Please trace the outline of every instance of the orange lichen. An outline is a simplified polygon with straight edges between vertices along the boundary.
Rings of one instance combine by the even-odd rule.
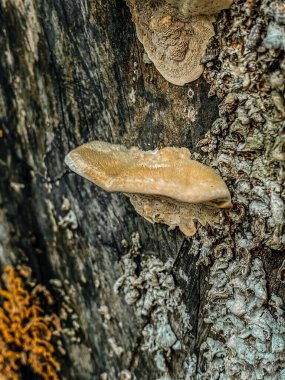
[[[16,274],[13,268],[9,266],[6,268],[2,278],[5,289],[0,289],[0,296],[3,301],[0,310],[0,380],[17,380],[21,378],[20,371],[20,366],[29,366],[33,371],[44,379],[49,380],[55,380],[59,379],[57,372],[60,368],[58,361],[54,358],[55,350],[51,341],[55,327],[52,321],[52,316],[46,315],[40,306],[42,302],[35,287],[32,292],[28,291],[22,278]]]

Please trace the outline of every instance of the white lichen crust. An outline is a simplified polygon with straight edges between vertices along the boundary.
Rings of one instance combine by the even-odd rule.
[[[280,49],[285,51],[285,5],[284,1],[272,1],[267,8],[265,6],[265,12],[267,16],[270,20],[268,27],[266,36],[264,40],[263,39],[263,44],[266,48],[271,49]]]
[[[171,259],[164,263],[154,254],[146,253],[142,253],[138,233],[134,233],[131,237],[131,242],[128,254],[123,257],[123,275],[118,279],[114,285],[114,290],[116,294],[122,294],[127,304],[132,306],[136,317],[142,328],[141,335],[142,338],[139,349],[148,353],[153,359],[158,370],[168,377],[169,364],[174,355],[182,354],[182,344],[180,340],[180,336],[188,333],[192,329],[186,308],[181,298],[182,292],[175,284],[173,276],[171,273],[173,265],[173,260]]]
[[[201,371],[199,378],[205,379],[209,373],[215,374],[215,378],[232,379],[284,379],[285,373],[285,325],[282,299],[273,294],[268,298],[266,275],[261,260],[246,258],[228,262],[222,259],[217,260],[211,269],[210,278],[211,289],[208,294],[208,302],[206,306],[207,314],[204,321],[212,326],[212,332],[222,337],[222,341],[213,337],[208,337],[201,347],[201,352],[207,365],[205,372]]]
[[[246,235],[249,231],[254,237],[254,246],[258,250],[265,246],[271,249],[285,250],[284,194],[285,146],[284,120],[285,116],[285,65],[284,54],[279,47],[275,51],[267,50],[264,45],[271,21],[284,23],[284,7],[281,2],[264,1],[255,7],[248,1],[243,6],[235,4],[231,7],[229,16],[225,15],[218,27],[216,39],[221,46],[220,54],[213,59],[210,47],[208,53],[209,59],[205,58],[206,65],[205,76],[211,85],[210,94],[217,94],[220,100],[220,118],[216,120],[212,128],[207,134],[201,149],[206,153],[208,162],[217,163],[224,179],[228,178],[234,185],[236,211],[229,214],[237,227],[243,226],[241,234]],[[225,28],[229,29],[228,36],[223,35]]]
[[[283,300],[284,289],[280,283],[278,261],[281,266],[285,249],[285,221],[284,217],[285,203],[284,191],[285,147],[284,121],[285,61],[280,38],[272,32],[272,23],[282,26],[284,22],[284,1],[235,1],[229,12],[221,17],[214,40],[215,44],[210,46],[205,58],[205,76],[210,84],[210,95],[216,94],[220,102],[219,110],[220,116],[200,144],[201,149],[206,153],[208,162],[219,164],[223,178],[227,178],[234,196],[234,208],[228,214],[230,225],[221,230],[218,226],[213,237],[201,229],[192,240],[191,252],[199,256],[199,262],[211,266],[208,280],[210,288],[205,297],[206,304],[203,308],[205,327],[209,332],[200,348],[199,355],[189,357],[188,365],[198,368],[195,379],[218,379],[281,380],[285,379],[285,324]],[[268,45],[268,35],[273,43]],[[268,264],[272,260],[274,266]]]

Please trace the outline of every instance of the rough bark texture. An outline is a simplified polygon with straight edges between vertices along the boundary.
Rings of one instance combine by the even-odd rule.
[[[205,58],[206,66],[205,76],[193,83],[180,87],[169,84],[144,57],[143,47],[137,40],[128,7],[121,1],[62,0],[58,1],[0,0],[0,123],[4,133],[0,141],[0,255],[1,265],[25,263],[31,266],[37,279],[53,291],[54,278],[72,313],[78,316],[79,327],[62,331],[67,354],[61,358],[61,379],[218,379],[285,379],[285,322],[282,309],[285,267],[284,204],[284,82],[285,62],[282,41],[284,30],[284,2],[274,9],[268,1],[235,1],[231,9],[220,14],[215,25],[216,35]],[[137,215],[124,195],[107,193],[67,170],[63,162],[65,154],[78,145],[93,138],[148,149],[165,146],[187,146],[204,163],[219,169],[233,196],[234,209],[222,216],[220,224],[213,229],[200,227],[194,239],[186,239],[178,230],[170,231],[163,225],[153,225]]]

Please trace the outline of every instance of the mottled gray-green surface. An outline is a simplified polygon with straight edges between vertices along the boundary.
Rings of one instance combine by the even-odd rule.
[[[211,42],[204,60],[206,67],[204,78],[180,88],[166,82],[145,56],[142,45],[137,41],[129,10],[123,1],[44,1],[0,0],[0,123],[5,135],[0,140],[0,265],[25,263],[31,266],[37,279],[64,297],[74,324],[63,332],[66,356],[61,358],[61,379],[139,380],[198,379],[285,379],[285,323],[283,311],[285,263],[284,206],[284,117],[284,87],[285,61],[282,34],[284,30],[284,3],[266,1],[235,1],[231,9],[220,13],[215,24],[216,36]],[[178,231],[168,231],[167,226],[151,224],[136,214],[126,197],[120,194],[108,194],[68,170],[63,163],[64,156],[70,149],[94,138],[149,149],[165,146],[185,146],[195,152],[194,157],[219,170],[229,187],[235,208],[223,214],[220,224],[212,228],[199,226],[195,238],[187,239]]]

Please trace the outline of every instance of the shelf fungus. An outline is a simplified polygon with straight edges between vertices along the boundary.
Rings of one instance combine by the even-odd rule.
[[[232,0],[165,0],[170,4],[177,7],[181,12],[184,16],[203,15],[216,14],[225,9],[229,8],[232,4]]]
[[[212,23],[215,20],[213,15],[221,10],[230,6],[232,0],[222,0],[218,1],[202,0],[187,1],[179,0],[166,0],[157,1],[147,0],[143,1],[139,0],[126,0],[129,6],[132,14],[132,18],[135,25],[138,39],[142,43],[149,58],[164,78],[175,85],[182,85],[195,80],[203,73],[203,66],[200,61],[204,54],[209,40],[214,34],[214,29]]]
[[[226,185],[219,175],[212,169],[190,158],[189,149],[169,147],[152,151],[143,151],[135,147],[128,149],[121,145],[116,145],[101,141],[92,141],[72,150],[65,158],[65,162],[71,170],[94,183],[109,192],[122,192],[129,197],[131,202],[138,213],[151,222],[163,223],[168,225],[173,230],[177,225],[186,236],[193,236],[196,231],[195,221],[199,221],[202,225],[218,223],[219,219],[219,209],[232,207],[230,194]]]

